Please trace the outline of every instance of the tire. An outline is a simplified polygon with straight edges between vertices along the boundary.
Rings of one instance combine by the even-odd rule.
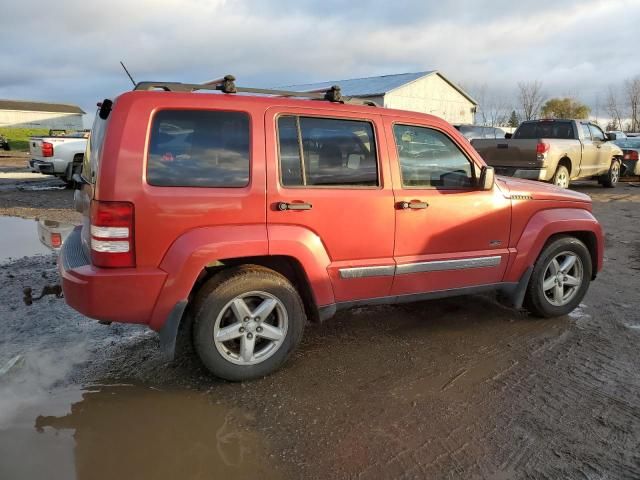
[[[559,165],[552,179],[552,183],[557,186],[561,188],[568,188],[570,184],[570,173],[568,169],[565,165]]]
[[[556,239],[547,244],[536,261],[526,293],[524,305],[535,316],[546,318],[562,316],[571,312],[580,304],[587,292],[592,275],[592,264],[590,252],[584,244],[575,237],[564,236]],[[571,256],[573,260],[572,267],[566,268],[571,262],[566,263]],[[556,267],[563,269],[558,272]],[[572,278],[571,283],[566,279]],[[564,275],[560,276],[561,271]]]
[[[608,188],[614,188],[617,184],[619,180],[620,176],[620,161],[614,159],[611,163],[609,170],[602,178],[602,183],[603,187]]]
[[[214,276],[200,289],[193,304],[194,320],[193,340],[196,353],[204,365],[213,375],[231,381],[243,381],[264,377],[281,367],[300,343],[306,320],[303,304],[297,291],[285,277],[269,269],[253,265],[246,265],[226,270]],[[265,318],[260,318],[258,309],[265,307],[269,312]],[[228,340],[220,340],[226,330]]]

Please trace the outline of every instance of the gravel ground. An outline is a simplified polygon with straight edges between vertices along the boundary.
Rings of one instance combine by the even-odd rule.
[[[5,288],[0,291],[0,478],[33,478],[38,465],[27,468],[14,454],[19,445],[52,462],[43,468],[49,478],[112,478],[130,475],[175,478],[176,471],[189,478],[212,478],[216,472],[228,478],[243,478],[250,473],[268,478],[574,478],[579,479],[640,478],[640,378],[638,346],[640,335],[640,188],[627,184],[610,191],[587,183],[575,187],[593,197],[595,213],[606,230],[606,265],[579,308],[564,318],[540,320],[499,305],[491,294],[389,307],[361,308],[343,313],[322,325],[308,325],[301,348],[281,371],[265,379],[243,384],[225,383],[209,377],[189,351],[169,365],[159,356],[157,335],[140,327],[124,325],[103,326],[72,311],[61,300],[49,297],[27,308],[22,302],[22,287],[31,286],[35,291],[57,280],[54,255],[33,256],[0,265],[0,277]],[[61,220],[78,218],[69,210],[71,190],[18,192],[0,180],[0,213]],[[148,446],[158,454],[146,458],[132,443]],[[104,460],[105,443],[118,455]],[[229,447],[235,460],[222,452]],[[144,430],[132,427],[144,420]],[[174,450],[178,438],[182,451]]]

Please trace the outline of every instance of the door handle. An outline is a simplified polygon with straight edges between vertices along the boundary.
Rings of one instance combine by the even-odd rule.
[[[278,210],[282,211],[293,210],[312,210],[312,204],[303,202],[301,203],[296,203],[278,202],[276,206]]]
[[[397,205],[399,209],[425,209],[430,205],[426,202],[418,201],[413,201],[409,202],[405,201],[399,202]]]

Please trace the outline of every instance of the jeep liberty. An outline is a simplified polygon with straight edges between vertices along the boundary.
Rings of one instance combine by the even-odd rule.
[[[324,93],[296,93],[236,87],[231,76],[212,84],[141,83],[132,91],[101,102],[86,151],[75,202],[85,221],[65,240],[58,263],[66,302],[82,314],[102,321],[145,324],[159,333],[161,346],[172,358],[178,334],[188,331],[199,359],[215,375],[235,382],[265,376],[281,366],[300,342],[306,320],[323,321],[339,310],[360,305],[390,304],[494,291],[512,307],[525,308],[538,317],[565,316],[579,305],[603,264],[603,234],[587,195],[534,181],[497,177],[460,133],[442,119],[421,113],[377,108],[368,102],[342,97],[337,86]]]

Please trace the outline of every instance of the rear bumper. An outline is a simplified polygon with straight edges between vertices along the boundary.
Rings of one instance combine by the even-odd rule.
[[[640,161],[634,160],[624,160],[622,161],[624,168],[624,172],[622,173],[626,176],[633,176],[640,175]]]
[[[45,174],[54,175],[54,164],[51,162],[45,162],[40,160],[32,159],[28,161],[29,167],[33,171]]]
[[[494,168],[497,175],[513,177],[525,179],[536,180],[547,180],[547,168],[525,168],[514,166],[496,166]]]
[[[58,260],[58,267],[62,280],[62,286],[66,303],[82,314],[98,320],[127,323],[148,323],[150,319],[157,299],[164,284],[167,275],[164,271],[157,269],[129,268],[97,268],[92,265],[83,250],[80,235],[81,227],[77,227],[64,242]]]

